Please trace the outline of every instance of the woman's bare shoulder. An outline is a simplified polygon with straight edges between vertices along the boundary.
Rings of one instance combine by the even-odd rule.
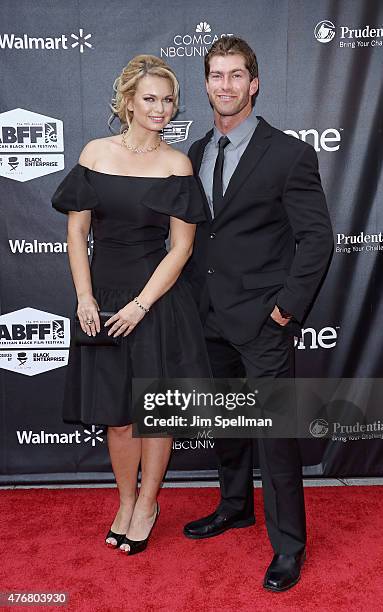
[[[177,175],[193,175],[193,168],[190,160],[187,155],[180,151],[168,145],[167,148],[166,153],[168,157],[170,169],[172,174]]]
[[[105,157],[105,153],[116,143],[116,136],[111,136],[109,137],[100,138],[89,141],[84,147],[80,155],[79,160],[80,164],[89,168],[92,169],[95,165],[100,157]]]

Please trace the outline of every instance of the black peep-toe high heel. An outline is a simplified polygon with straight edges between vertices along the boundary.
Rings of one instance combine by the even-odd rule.
[[[148,542],[152,531],[156,523],[160,513],[160,507],[157,501],[155,520],[152,526],[146,539],[138,541],[129,539],[125,536],[121,543],[119,545],[120,548],[122,544],[129,544],[129,550],[126,550],[119,548],[119,550],[127,555],[131,555],[139,553],[144,551],[147,547]]]
[[[105,543],[108,547],[113,548],[119,548],[119,547],[122,543],[125,537],[125,534],[119,534],[110,530],[109,531],[105,539]],[[106,541],[110,538],[114,538],[115,539],[117,543],[113,544]]]

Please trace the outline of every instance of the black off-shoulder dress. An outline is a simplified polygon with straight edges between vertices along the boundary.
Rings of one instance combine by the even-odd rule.
[[[91,274],[93,293],[102,311],[116,312],[138,295],[160,262],[166,255],[165,241],[168,235],[170,217],[176,217],[188,223],[197,223],[205,220],[203,200],[196,179],[192,176],[172,176],[164,178],[112,175],[94,171],[77,164],[65,177],[52,198],[52,207],[61,212],[91,210],[94,245],[91,266]],[[116,347],[79,347],[71,343],[66,379],[63,407],[63,421],[119,426],[132,423],[131,378],[192,378],[211,377],[210,369],[202,327],[197,308],[186,281],[180,276],[173,287],[154,303],[150,310],[131,333]]]

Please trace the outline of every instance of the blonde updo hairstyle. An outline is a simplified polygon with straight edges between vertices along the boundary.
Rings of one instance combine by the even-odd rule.
[[[109,124],[117,115],[121,123],[121,132],[129,126],[133,117],[133,112],[127,109],[128,101],[133,98],[136,92],[138,83],[140,79],[147,75],[153,75],[168,79],[171,83],[173,88],[174,104],[173,118],[177,114],[179,103],[179,84],[174,72],[163,60],[155,56],[143,54],[136,56],[125,66],[120,75],[115,81],[113,87],[115,95],[110,106],[113,113],[110,119]]]

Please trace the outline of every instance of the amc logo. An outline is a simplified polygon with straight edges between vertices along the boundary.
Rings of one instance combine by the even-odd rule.
[[[339,326],[335,327],[326,326],[318,331],[312,327],[308,327],[302,330],[301,336],[295,340],[295,348],[299,350],[312,349],[330,349],[335,347],[337,343],[338,337]]]

